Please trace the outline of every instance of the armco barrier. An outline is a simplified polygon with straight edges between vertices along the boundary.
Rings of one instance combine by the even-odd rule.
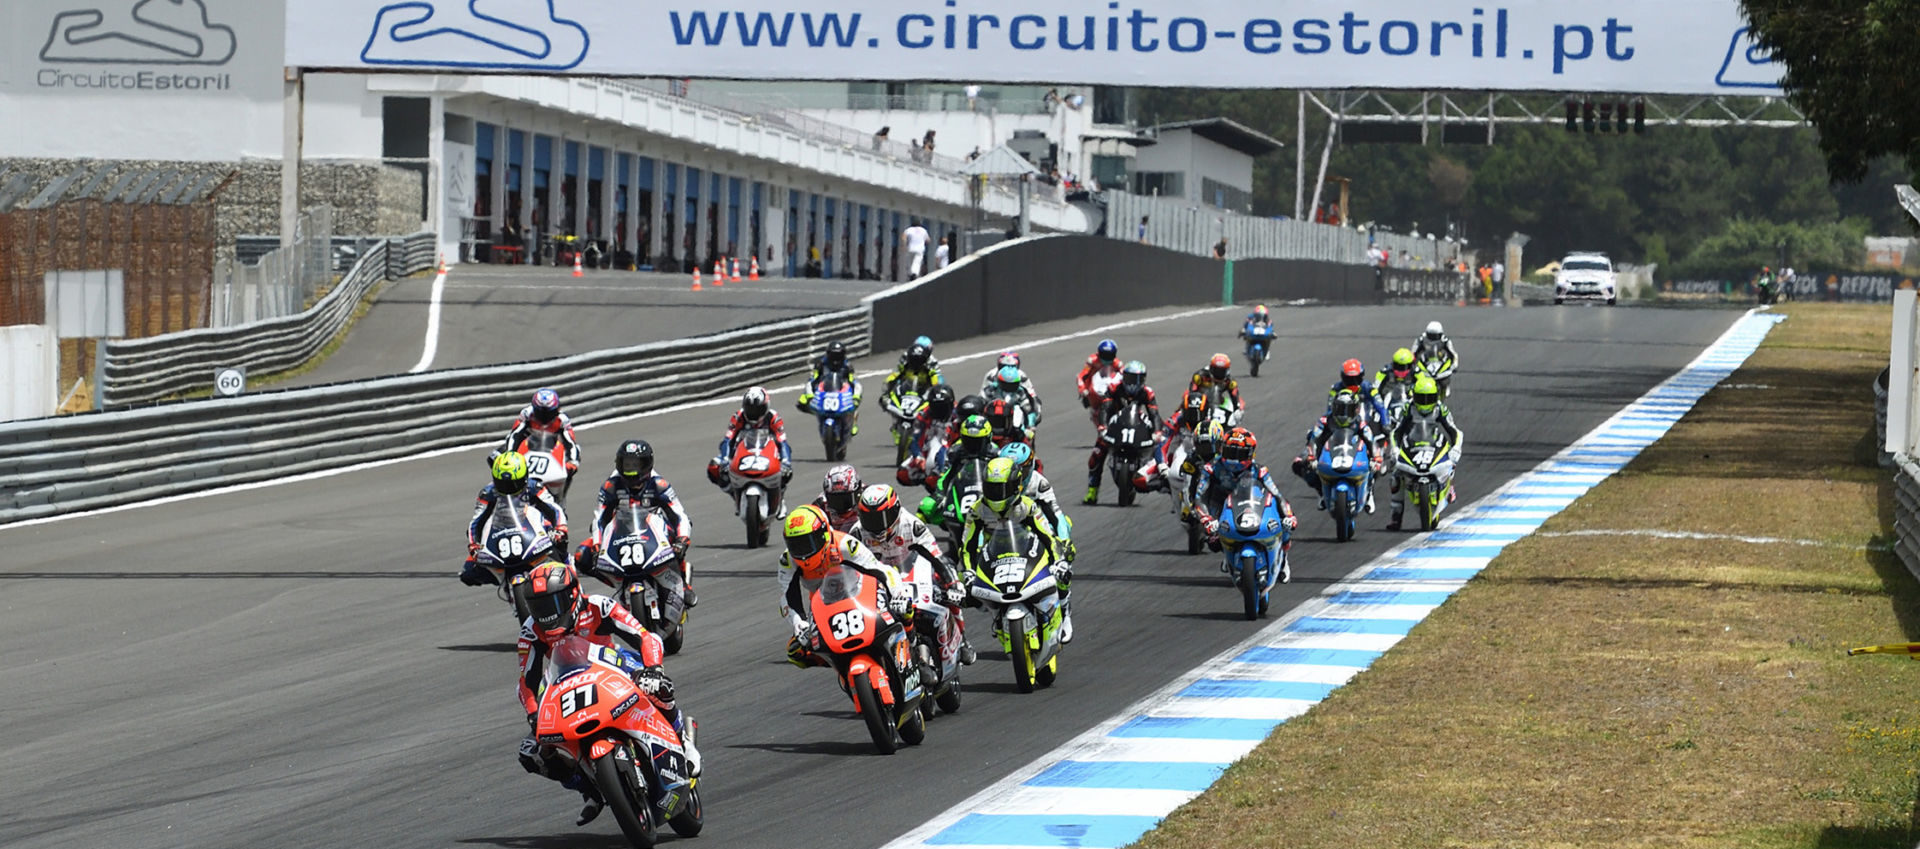
[[[1894,551],[1910,573],[1920,579],[1920,467],[1904,455],[1896,455],[1894,471],[1895,495],[1894,527],[1896,540]]]
[[[211,388],[216,370],[226,367],[242,367],[253,373],[270,373],[300,365],[315,354],[347,324],[362,297],[376,283],[433,268],[433,235],[418,234],[374,245],[316,304],[301,313],[226,328],[207,328],[145,338],[109,341],[105,346],[103,400],[108,407],[139,403]]]
[[[512,365],[447,370],[346,384],[262,393],[68,417],[0,424],[0,477],[9,483],[0,494],[0,523],[140,501],[179,493],[292,475],[351,463],[403,457],[438,448],[476,443],[504,434],[511,416],[539,386],[559,388],[572,418],[581,423],[660,408],[795,373],[829,340],[843,340],[855,356],[869,351],[871,312],[864,307],[690,338]],[[717,360],[730,363],[718,372],[708,366]]]
[[[998,244],[918,281],[867,297],[874,310],[875,348],[901,348],[924,333],[939,339],[984,335],[1039,322],[1158,307],[1222,302],[1228,263],[1139,244],[1087,236],[1047,236]],[[1326,303],[1454,302],[1464,295],[1465,276],[1449,272],[1394,270],[1322,261],[1255,259],[1231,263],[1234,302],[1310,300]]]

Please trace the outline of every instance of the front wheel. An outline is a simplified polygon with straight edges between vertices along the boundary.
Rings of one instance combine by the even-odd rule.
[[[686,798],[680,811],[668,820],[668,824],[677,835],[684,838],[698,837],[704,826],[703,806],[697,786],[689,786],[686,790]]]
[[[1031,693],[1035,687],[1033,661],[1033,656],[1023,628],[1009,635],[1010,658],[1013,667],[1016,690],[1022,694]]]
[[[855,682],[855,693],[859,708],[877,752],[884,755],[894,754],[898,745],[891,710],[881,699],[868,678],[863,675]]]
[[[1432,531],[1437,528],[1440,505],[1441,491],[1430,489],[1418,493],[1421,522],[1423,531]]]
[[[1261,612],[1261,596],[1262,583],[1259,576],[1257,558],[1252,555],[1242,555],[1239,559],[1237,580],[1243,599],[1243,611],[1246,619],[1250,621],[1257,619]]]
[[[1190,517],[1185,520],[1187,539],[1187,554],[1192,555],[1199,554],[1205,544],[1205,536],[1197,520]]]
[[[1250,376],[1258,378],[1261,365],[1264,359],[1264,353],[1257,348],[1248,348],[1247,357],[1249,362]]]
[[[685,638],[685,624],[673,628],[669,634],[663,638],[663,647],[666,654],[671,655],[679,653],[683,647]]]
[[[926,734],[926,719],[925,712],[916,708],[910,712],[906,721],[899,726],[900,739],[908,745],[919,745],[924,741]]]
[[[1336,529],[1336,541],[1341,542],[1351,541],[1353,524],[1351,498],[1349,493],[1336,491],[1331,506]]]
[[[648,794],[633,764],[629,761],[622,763],[619,754],[627,752],[624,745],[616,748],[616,753],[594,760],[593,771],[596,784],[606,805],[612,812],[621,829],[634,849],[652,849],[657,842],[658,834],[651,804],[647,800]]]
[[[1117,491],[1117,500],[1120,507],[1129,507],[1134,503],[1137,492],[1133,482],[1131,473],[1123,467],[1116,467],[1113,474]]]

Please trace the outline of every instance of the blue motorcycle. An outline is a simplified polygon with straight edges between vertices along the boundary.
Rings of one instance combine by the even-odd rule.
[[[851,417],[858,408],[857,385],[845,372],[832,371],[825,374],[810,387],[813,393],[809,410],[816,416],[827,460],[831,462],[844,462],[851,436]]]
[[[1251,620],[1266,616],[1269,610],[1271,590],[1275,584],[1290,581],[1290,566],[1286,549],[1290,534],[1281,511],[1279,498],[1269,493],[1253,474],[1247,474],[1234,488],[1222,512],[1223,518],[1218,527],[1226,568],[1241,592],[1246,619]]]
[[[1249,364],[1250,376],[1257,377],[1262,363],[1268,358],[1271,345],[1275,335],[1273,326],[1269,323],[1257,323],[1249,320],[1243,328],[1241,335],[1246,341],[1246,356]]]
[[[1335,520],[1337,541],[1350,541],[1355,535],[1355,523],[1367,500],[1372,474],[1370,448],[1355,427],[1336,428],[1328,436],[1315,466],[1320,483],[1322,496]]]

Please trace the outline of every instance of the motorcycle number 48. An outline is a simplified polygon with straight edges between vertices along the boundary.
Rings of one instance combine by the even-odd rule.
[[[851,611],[834,614],[829,621],[829,625],[831,632],[836,640],[844,640],[852,636],[863,633],[866,627],[865,617]]]
[[[769,459],[764,456],[755,454],[741,457],[736,466],[738,470],[745,472],[754,472],[767,470],[770,464]]]
[[[597,699],[596,686],[590,683],[564,693],[561,700],[561,716],[567,717],[596,703]]]

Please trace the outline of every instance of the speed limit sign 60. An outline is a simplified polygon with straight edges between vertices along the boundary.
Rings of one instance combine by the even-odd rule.
[[[244,372],[237,368],[226,368],[217,372],[215,383],[216,392],[221,396],[230,397],[241,395],[245,387],[245,381]]]

